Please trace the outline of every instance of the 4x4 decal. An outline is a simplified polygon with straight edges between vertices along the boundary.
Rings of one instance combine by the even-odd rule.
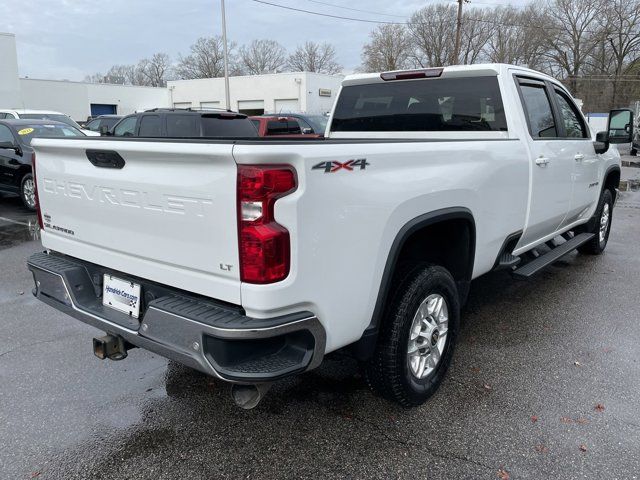
[[[355,168],[359,167],[360,170],[365,170],[366,166],[370,165],[364,157],[360,159],[352,159],[345,162],[331,161],[325,162],[321,162],[317,164],[312,167],[313,170],[324,170],[324,173],[333,173],[343,169],[349,171],[354,171]]]

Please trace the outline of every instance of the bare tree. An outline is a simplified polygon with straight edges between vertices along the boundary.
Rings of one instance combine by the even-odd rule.
[[[243,70],[248,74],[253,74],[276,73],[282,71],[286,63],[286,49],[276,41],[264,39],[265,40],[253,40],[249,45],[240,47],[240,60]]]
[[[488,61],[498,63],[504,63],[521,65],[536,69],[543,69],[545,46],[545,33],[537,26],[542,23],[538,19],[540,13],[530,4],[523,11],[510,6],[496,8],[491,11],[491,15],[497,26],[488,40],[485,47],[485,54]]]
[[[93,74],[87,75],[84,78],[84,82],[89,83],[104,83],[105,77],[102,73],[98,72]]]
[[[472,9],[464,12],[462,19],[461,39],[460,58],[454,60],[460,64],[471,64],[476,63],[481,60],[488,42],[500,28],[495,21],[493,10],[487,9]]]
[[[387,25],[382,25],[370,33],[370,42],[364,45],[362,53],[362,65],[360,70],[370,72],[397,70],[409,68],[413,65],[412,58],[412,44],[406,28],[402,25],[397,25],[389,24]]]
[[[559,76],[564,76],[568,78],[570,88],[575,92],[577,84],[576,77],[581,74],[590,57],[596,48],[600,36],[597,31],[598,19],[603,13],[604,9],[603,0],[542,0],[535,5],[545,14],[539,27],[546,32],[545,39],[548,49],[546,54],[550,61],[552,72]]]
[[[170,57],[165,53],[156,53],[149,59],[144,59],[139,62],[136,68],[140,75],[135,75],[137,80],[144,79],[144,84],[153,87],[159,87],[166,86],[166,80],[169,75],[171,67]]]
[[[457,12],[455,6],[439,4],[437,5],[430,5],[419,10],[412,15],[408,24],[408,28],[414,47],[414,58],[418,65],[425,67],[445,66],[450,64],[454,51],[455,41],[456,19]]]
[[[602,23],[603,33],[602,37],[608,41],[611,53],[609,57],[615,78],[612,94],[612,105],[618,105],[619,77],[624,74],[627,67],[638,59],[640,52],[640,32],[638,28],[640,21],[640,2],[636,0],[606,0],[606,4],[604,19]]]
[[[220,77],[224,75],[223,41],[219,35],[214,37],[200,37],[190,48],[190,54],[185,57],[180,56],[175,70],[178,78],[183,79],[212,78]],[[234,74],[241,73],[236,61],[235,50],[236,46],[234,42],[229,42],[229,49],[230,73]]]
[[[134,85],[135,79],[135,65],[114,65],[106,72],[105,77],[106,83],[128,85]]]
[[[315,42],[307,41],[304,45],[298,46],[294,53],[290,55],[287,61],[288,67],[293,71],[300,71],[315,72],[329,74],[335,74],[342,71],[342,66],[336,61],[336,52],[334,47],[327,43],[320,44]]]

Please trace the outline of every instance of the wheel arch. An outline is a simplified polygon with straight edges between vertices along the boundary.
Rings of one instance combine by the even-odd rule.
[[[430,228],[450,226],[453,224],[466,227],[468,233],[465,256],[459,263],[459,267],[454,275],[458,288],[461,304],[463,304],[468,292],[472,276],[475,258],[476,236],[475,220],[471,211],[465,207],[450,207],[423,214],[407,222],[398,232],[389,250],[378,290],[376,301],[371,321],[360,340],[354,344],[352,350],[359,359],[369,358],[375,349],[379,328],[382,322],[385,308],[391,290],[393,277],[402,260],[401,255],[406,252],[405,247],[411,246],[411,242],[419,239],[420,233],[427,233]]]
[[[615,205],[618,193],[618,187],[620,182],[621,174],[621,170],[620,166],[616,165],[611,165],[605,172],[603,178],[602,191],[607,188],[611,190],[613,199]]]

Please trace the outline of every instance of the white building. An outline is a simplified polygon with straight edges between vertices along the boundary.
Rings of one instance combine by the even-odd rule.
[[[343,78],[343,75],[329,75],[307,72],[295,72],[246,76],[230,77],[230,109],[253,115],[265,113],[284,113],[299,112],[311,114],[322,114],[331,110]],[[215,107],[225,108],[224,78],[219,78],[204,79],[168,81],[171,105],[178,108],[192,107],[197,108]]]
[[[169,106],[169,91],[165,88],[142,87],[104,84],[95,84],[80,82],[19,78],[15,39],[14,34],[0,33],[0,57],[2,65],[0,69],[0,109],[34,109],[59,111],[68,115],[77,121],[86,120],[89,115],[118,113],[123,115],[150,108]]]
[[[0,109],[30,109],[53,110],[67,114],[77,121],[85,120],[89,115],[110,114],[126,115],[134,112],[153,108],[182,107],[225,107],[224,78],[170,81],[167,88],[161,88],[88,83],[62,80],[45,80],[26,78],[19,78],[15,36],[8,33],[0,33]],[[300,72],[236,77],[230,77],[231,109],[249,114],[298,112],[315,114],[328,112],[332,107],[343,76]]]

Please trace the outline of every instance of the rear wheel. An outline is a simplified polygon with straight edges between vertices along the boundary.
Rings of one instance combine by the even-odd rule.
[[[28,172],[23,178],[21,184],[21,188],[20,192],[22,201],[26,208],[32,211],[36,209],[35,182],[32,174]]]
[[[406,407],[421,405],[435,392],[442,381],[451,361],[459,326],[459,312],[460,308],[456,284],[450,273],[442,267],[422,263],[405,270],[397,279],[385,316],[374,355],[365,366],[365,374],[370,387],[381,395]]]
[[[613,197],[610,189],[606,189],[602,192],[595,215],[596,220],[593,224],[593,228],[589,229],[589,233],[594,233],[595,235],[590,241],[578,247],[578,251],[583,254],[598,255],[604,251],[608,242],[611,225],[613,209]]]

